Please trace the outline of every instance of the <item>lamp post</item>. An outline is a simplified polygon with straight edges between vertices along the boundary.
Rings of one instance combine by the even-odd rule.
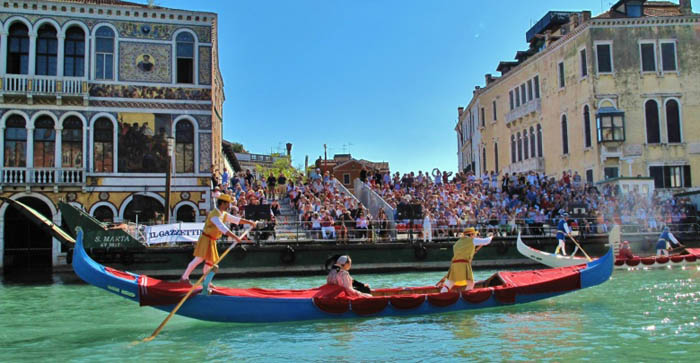
[[[167,223],[169,224],[171,221],[171,214],[170,209],[171,201],[170,197],[171,191],[171,185],[172,163],[172,159],[175,141],[175,138],[171,136],[166,137],[167,143],[167,151],[168,159],[166,173],[166,179],[165,202],[165,213],[167,213]]]

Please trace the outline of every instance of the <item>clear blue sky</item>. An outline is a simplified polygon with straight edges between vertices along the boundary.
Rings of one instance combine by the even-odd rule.
[[[216,12],[219,17],[219,58],[225,84],[224,139],[242,143],[249,152],[260,153],[283,150],[285,142],[293,143],[293,162],[295,166],[303,165],[305,156],[309,155],[310,163],[323,154],[323,144],[327,144],[329,159],[335,153],[351,152],[354,157],[377,161],[389,161],[392,171],[431,170],[435,167],[453,171],[457,169],[456,136],[457,106],[467,106],[475,85],[483,85],[485,73],[497,74],[495,68],[500,60],[512,60],[517,50],[526,50],[525,32],[549,10],[591,10],[594,16],[609,8],[614,1],[606,0],[557,1],[553,0],[524,1],[520,0],[485,1],[469,0],[252,0],[214,1],[156,0],[156,4],[165,7]],[[696,0],[693,9],[698,13],[700,0]]]

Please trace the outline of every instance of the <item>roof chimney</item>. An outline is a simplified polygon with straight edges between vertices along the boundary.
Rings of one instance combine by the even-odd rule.
[[[584,23],[590,20],[591,18],[591,11],[583,11],[582,14],[582,23]]]
[[[680,10],[682,15],[688,15],[692,14],[692,9],[691,0],[680,0],[679,5]]]

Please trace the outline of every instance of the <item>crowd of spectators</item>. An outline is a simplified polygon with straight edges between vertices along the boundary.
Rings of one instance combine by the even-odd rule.
[[[677,224],[679,228],[695,221],[696,209],[686,198],[674,198],[657,193],[650,197],[637,191],[623,193],[611,184],[595,186],[585,183],[577,172],[563,172],[559,178],[549,177],[535,172],[499,175],[493,172],[479,176],[470,172],[451,174],[434,169],[432,173],[420,171],[402,175],[385,173],[367,172],[363,182],[376,192],[397,212],[404,206],[420,204],[424,217],[419,221],[402,220],[398,213],[394,217],[402,226],[410,222],[419,230],[427,230],[428,238],[452,236],[467,226],[475,226],[480,229],[504,235],[517,233],[518,230],[526,234],[543,234],[547,232],[545,227],[554,225],[564,211],[570,214],[570,224],[583,233],[607,233],[610,224],[614,222],[641,232],[659,231],[665,225]]]

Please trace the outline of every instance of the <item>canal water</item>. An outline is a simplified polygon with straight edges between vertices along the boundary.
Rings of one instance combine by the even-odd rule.
[[[85,284],[16,285],[8,284],[0,285],[0,362],[25,361],[274,361],[542,361],[697,361],[700,350],[700,271],[693,267],[684,269],[616,271],[611,280],[602,285],[536,303],[487,310],[418,316],[269,324],[227,324],[204,322],[175,316],[154,341],[131,346],[131,342],[148,336],[167,314],[151,308],[142,308],[127,300]],[[321,277],[234,279],[216,281],[221,286],[280,288],[305,288],[319,285],[325,280]],[[443,274],[422,272],[384,275],[357,275],[358,279],[377,287],[434,284]],[[476,271],[477,278],[485,278],[494,271]]]

